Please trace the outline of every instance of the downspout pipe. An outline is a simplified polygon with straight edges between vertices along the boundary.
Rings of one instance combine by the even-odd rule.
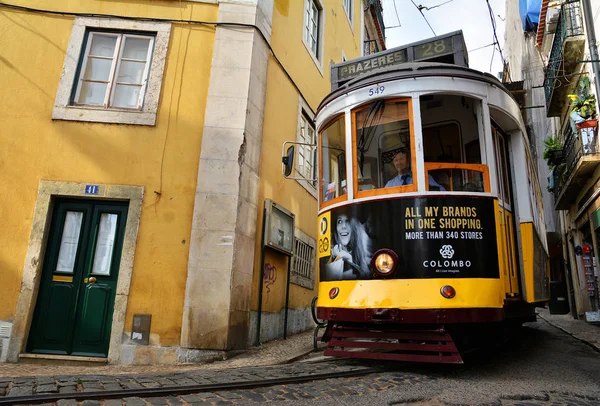
[[[600,69],[598,53],[596,42],[595,28],[594,26],[593,15],[590,0],[581,0],[588,41],[592,67],[594,76],[594,79],[597,101],[600,96]]]

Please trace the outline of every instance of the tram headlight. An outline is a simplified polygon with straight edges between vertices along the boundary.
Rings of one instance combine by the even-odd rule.
[[[374,254],[371,263],[371,267],[376,274],[383,277],[389,277],[396,271],[398,263],[398,256],[392,250],[386,249],[381,249]]]

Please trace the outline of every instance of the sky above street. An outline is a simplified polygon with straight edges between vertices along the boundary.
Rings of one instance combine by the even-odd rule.
[[[490,14],[486,0],[382,0],[387,48],[400,46],[435,36],[432,29],[437,36],[462,29],[468,51],[470,68],[491,73],[495,75],[502,71],[502,62],[498,46],[491,46],[495,42]],[[496,33],[501,50],[504,45],[504,36],[505,0],[489,0],[496,23]],[[427,20],[422,16],[417,7],[421,5],[425,7],[422,11]]]

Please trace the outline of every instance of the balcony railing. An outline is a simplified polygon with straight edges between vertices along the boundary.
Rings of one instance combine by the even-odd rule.
[[[584,183],[589,180],[589,175],[593,172],[600,162],[600,158],[597,128],[586,128],[575,131],[569,126],[565,132],[564,136],[562,164],[554,170],[554,184],[555,208],[558,210],[568,209],[570,204],[574,202]]]
[[[364,56],[370,55],[381,51],[379,48],[377,40],[367,40],[365,41],[364,42]]]
[[[584,49],[583,26],[579,1],[570,0],[561,6],[559,16],[545,75],[544,86],[548,117],[555,116],[560,116],[562,109],[567,101],[565,100],[566,91],[570,83],[570,74],[574,72],[577,64],[577,59],[580,59]],[[579,37],[575,44],[568,40],[574,37]]]

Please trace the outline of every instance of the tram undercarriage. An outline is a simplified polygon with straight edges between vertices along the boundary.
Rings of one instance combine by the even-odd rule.
[[[475,349],[502,342],[506,331],[518,327],[523,323],[536,321],[534,306],[515,301],[507,303],[503,309],[438,309],[416,310],[382,309],[338,309],[332,308],[318,309],[319,318],[328,319],[329,323],[321,340],[328,343],[324,355],[351,358],[414,362],[459,364],[463,363],[462,355]]]

